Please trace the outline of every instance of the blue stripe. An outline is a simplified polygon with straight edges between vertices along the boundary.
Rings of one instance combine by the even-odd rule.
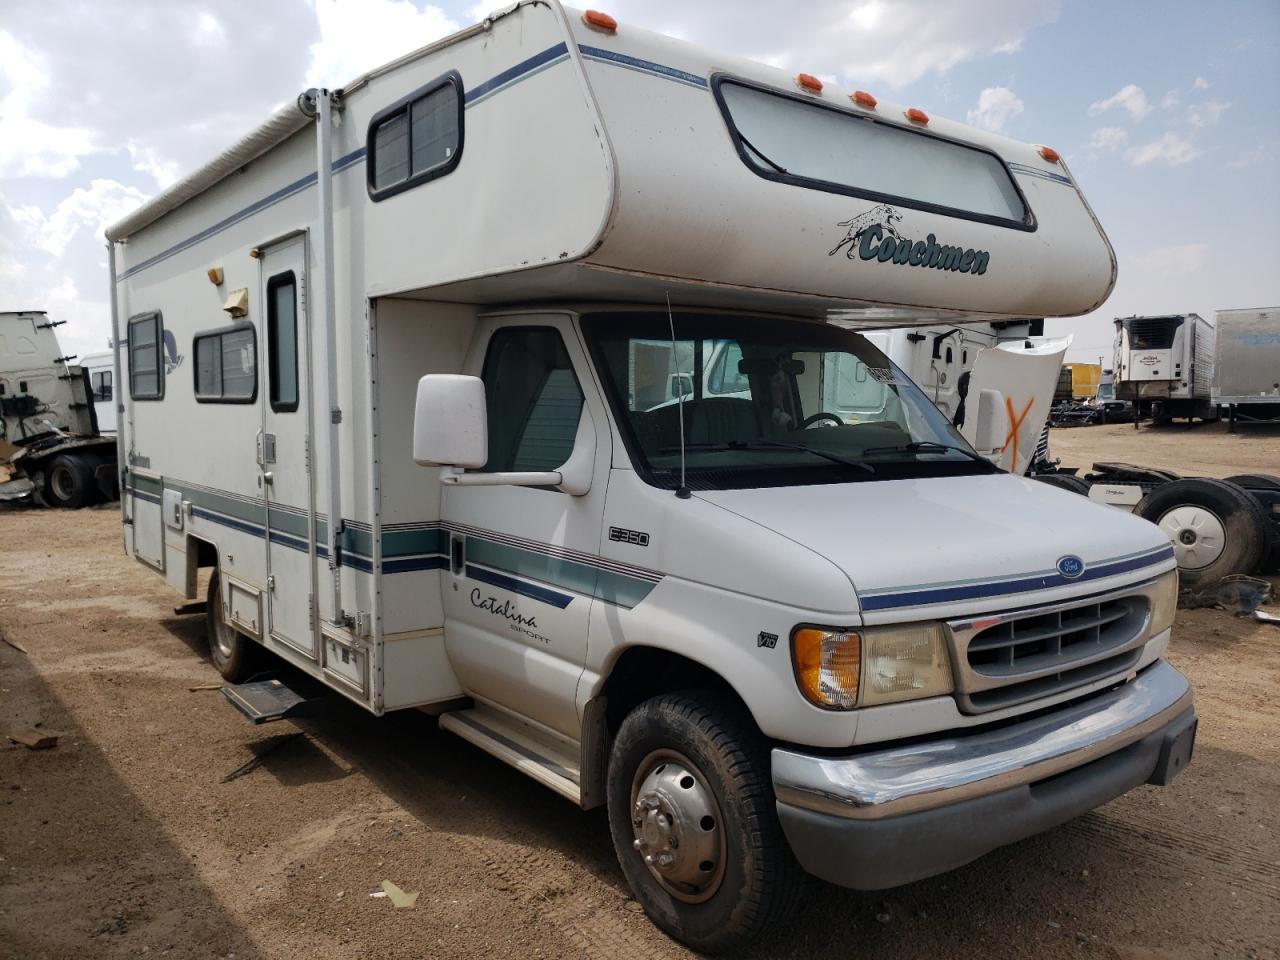
[[[1172,545],[1147,554],[1124,560],[1105,563],[1089,568],[1080,577],[1068,578],[1054,571],[1010,581],[961,585],[902,592],[864,595],[860,597],[863,610],[871,611],[958,601],[1031,592],[1103,578],[1161,563],[1173,558]]]
[[[566,44],[561,42],[523,61],[465,92],[464,103],[468,105],[516,79],[561,56],[566,56],[568,52]]]
[[[1074,187],[1072,180],[1066,176],[1038,168],[1015,162],[1009,161],[1007,165],[1013,171],[1019,174],[1033,176],[1057,182]]]
[[[394,573],[443,569],[449,567],[449,558],[444,555],[433,555],[429,556],[389,560],[384,559],[382,568],[384,573]]]
[[[466,575],[471,578],[515,593],[533,598],[563,610],[574,598],[525,581],[503,575],[487,569],[468,564],[466,568]]]
[[[581,45],[579,48],[583,55],[591,59],[656,75],[703,89],[708,89],[708,82],[706,78],[682,70],[597,47]]]
[[[122,281],[200,242],[213,236],[255,214],[315,184],[318,178],[316,173],[310,173],[175,245],[123,272],[118,279]],[[364,159],[366,149],[362,147],[332,162],[331,168],[335,173],[344,170]]]

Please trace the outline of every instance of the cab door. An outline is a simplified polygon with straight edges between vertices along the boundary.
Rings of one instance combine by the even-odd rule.
[[[306,308],[306,238],[300,237],[265,250],[262,259],[262,301],[265,315],[262,405],[263,425],[258,444],[258,465],[265,502],[267,537],[267,617],[270,636],[313,659],[317,656],[313,610],[315,585],[314,487],[310,451],[310,399],[308,392],[309,323]]]
[[[445,640],[452,666],[466,693],[577,739],[580,730],[575,705],[576,686],[585,662],[589,617],[596,590],[609,447],[602,402],[592,389],[585,354],[569,317],[527,318],[500,320],[481,330],[467,372],[483,377],[487,402],[489,458],[483,472],[555,471],[567,460],[578,442],[592,444],[595,460],[592,487],[580,497],[554,489],[510,486],[446,486],[441,513],[451,536],[451,567],[444,586]]]

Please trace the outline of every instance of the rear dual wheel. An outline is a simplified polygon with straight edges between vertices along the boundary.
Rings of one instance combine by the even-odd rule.
[[[612,746],[607,779],[608,815],[616,853],[631,890],[652,921],[672,937],[703,953],[719,953],[740,947],[769,927],[786,921],[798,903],[805,876],[788,848],[776,811],[767,749],[741,707],[728,698],[706,690],[657,696],[637,706],[622,723]]]

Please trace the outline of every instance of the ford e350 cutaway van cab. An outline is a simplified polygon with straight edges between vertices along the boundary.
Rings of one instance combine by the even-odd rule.
[[[231,701],[257,722],[291,716],[303,704],[279,679],[245,682],[268,652],[376,715],[415,707],[584,808],[606,806],[622,872],[659,927],[701,951],[727,950],[789,914],[806,872],[855,888],[886,888],[950,869],[1092,808],[1141,783],[1167,783],[1190,757],[1196,720],[1187,681],[1164,660],[1178,587],[1171,546],[1152,524],[995,468],[989,458],[1015,441],[1025,400],[988,389],[969,399],[973,446],[857,328],[1070,315],[1094,309],[1115,282],[1112,250],[1068,170],[1053,152],[548,3],[522,3],[334,91],[311,90],[218,158],[110,229],[126,549],[191,598],[206,569],[210,649]]]

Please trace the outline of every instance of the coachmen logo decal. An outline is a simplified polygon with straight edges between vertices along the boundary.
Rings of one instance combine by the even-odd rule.
[[[832,257],[843,249],[848,259],[874,260],[884,263],[932,268],[981,275],[986,272],[990,258],[990,252],[939,244],[931,232],[925,240],[912,240],[901,235],[896,226],[903,219],[902,214],[890,205],[881,204],[836,225],[847,229],[845,235],[828,253]]]
[[[1057,562],[1056,566],[1059,573],[1063,576],[1070,579],[1074,579],[1082,575],[1085,569],[1084,561],[1080,557],[1073,555],[1067,555],[1060,558]]]

